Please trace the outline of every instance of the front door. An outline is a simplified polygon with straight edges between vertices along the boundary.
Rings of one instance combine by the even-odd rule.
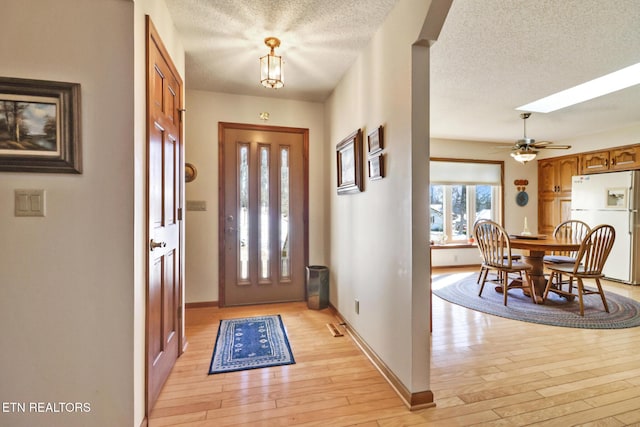
[[[305,300],[304,269],[308,258],[307,229],[307,181],[308,130],[304,129],[220,123],[220,151],[221,157],[220,180],[221,184],[220,199],[220,305],[238,305]]]
[[[182,82],[153,25],[147,16],[148,47],[147,106],[147,129],[148,133],[147,150],[148,157],[147,186],[148,255],[147,282],[147,411],[151,410],[182,348],[182,326],[181,322],[182,292],[182,245],[183,225],[180,217],[182,204],[183,174],[183,148],[181,137]]]

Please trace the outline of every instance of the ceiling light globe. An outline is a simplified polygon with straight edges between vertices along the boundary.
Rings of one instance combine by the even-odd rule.
[[[512,151],[511,155],[514,159],[515,160],[523,164],[524,164],[535,159],[536,157],[536,153],[534,152],[529,152],[523,151],[517,150],[519,151],[513,152]]]
[[[264,87],[276,89],[284,87],[283,66],[283,61],[281,56],[275,55],[274,49],[280,45],[280,41],[274,37],[265,38],[265,43],[270,49],[270,53],[260,58],[260,69],[261,83]]]

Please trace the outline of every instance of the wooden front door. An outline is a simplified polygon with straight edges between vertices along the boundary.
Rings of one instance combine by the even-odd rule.
[[[147,192],[148,249],[147,286],[147,411],[151,410],[182,348],[182,326],[181,322],[182,292],[182,247],[183,225],[181,218],[184,180],[183,175],[183,146],[181,137],[182,82],[151,21],[147,16],[147,51],[148,55],[147,96]]]
[[[307,165],[308,141],[308,130],[304,129],[219,123],[220,151],[220,181],[221,185],[219,209],[220,255],[220,288],[219,297],[221,305],[236,305],[305,300],[304,270],[308,259],[307,228],[308,182]]]

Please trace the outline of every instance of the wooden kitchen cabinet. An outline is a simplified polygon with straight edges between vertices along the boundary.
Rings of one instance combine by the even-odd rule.
[[[539,186],[538,191],[546,195],[571,195],[572,176],[578,175],[578,156],[568,156],[565,157],[540,160],[538,163],[538,180]]]
[[[601,152],[597,152],[582,154],[581,156],[582,174],[587,174],[603,172],[608,170],[610,161],[609,156],[609,151],[603,151]]]
[[[581,174],[588,174],[615,171],[631,170],[640,168],[640,145],[629,146],[595,152],[585,153],[580,156],[581,170]]]
[[[546,159],[538,161],[538,234],[544,234],[551,235],[556,225],[570,218],[572,177],[579,174],[579,160],[578,156],[567,156],[558,158]]]
[[[555,228],[561,222],[571,219],[571,196],[550,196],[539,196],[538,203],[538,233],[550,236],[552,235]]]
[[[614,149],[610,151],[610,170],[631,170],[640,168],[640,146],[632,146],[624,148]]]

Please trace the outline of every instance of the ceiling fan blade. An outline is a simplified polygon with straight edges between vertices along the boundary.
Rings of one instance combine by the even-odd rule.
[[[553,142],[549,141],[536,141],[532,143],[531,142],[530,146],[538,148],[543,148],[551,144],[553,144]]]
[[[539,147],[537,148],[546,149],[569,149],[572,147],[569,145],[547,145],[549,146]]]

